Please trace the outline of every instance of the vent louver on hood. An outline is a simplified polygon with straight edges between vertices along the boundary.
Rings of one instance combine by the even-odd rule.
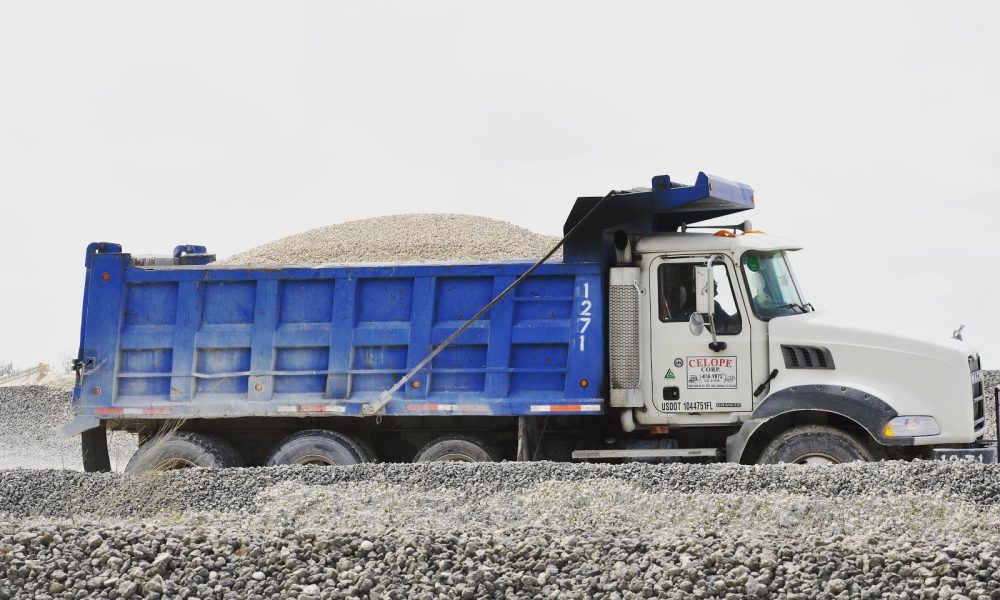
[[[819,347],[786,345],[782,345],[781,347],[786,369],[835,369],[835,367],[831,353],[828,349]]]

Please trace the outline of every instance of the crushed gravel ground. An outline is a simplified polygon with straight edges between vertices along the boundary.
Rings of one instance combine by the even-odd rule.
[[[280,467],[214,471],[193,469],[135,476],[17,468],[0,471],[0,598],[426,598],[951,598],[1000,598],[1000,466],[916,461],[822,467],[711,465],[596,465],[563,463],[421,464],[369,464],[352,467]],[[79,439],[62,439],[56,429],[71,418],[69,391],[37,386],[0,389],[0,464],[8,467],[41,466],[79,468]],[[111,439],[113,462],[123,467],[134,447],[134,435]],[[991,391],[998,373],[989,372],[985,388]]]
[[[192,470],[140,476],[19,470],[0,472],[0,574],[0,597],[394,598],[777,597],[992,598],[1000,585],[1000,468],[969,463],[892,462],[828,467],[705,465],[599,465],[547,463],[372,465],[352,467],[285,467],[216,471]]]
[[[940,496],[981,506],[1000,506],[1000,469],[971,463],[908,462],[892,461],[878,464],[850,464],[831,469],[804,469],[793,466],[744,466],[725,463],[710,465],[680,464],[656,465],[641,464],[607,465],[577,463],[432,463],[428,466],[387,463],[365,464],[347,468],[283,467],[215,470],[195,469],[138,475],[24,470],[3,471],[0,480],[0,513],[16,517],[49,516],[74,513],[89,518],[122,518],[194,511],[253,513],[276,504],[273,498],[261,499],[262,492],[282,496],[286,490],[316,485],[332,491],[347,486],[374,485],[424,494],[438,493],[441,488],[461,492],[463,501],[530,489],[542,491],[553,481],[578,484],[609,482],[612,487],[625,484],[644,494],[730,494],[750,496],[773,493],[803,494],[810,497],[839,500],[849,497],[897,496],[915,493]],[[447,519],[452,517],[453,506],[446,514],[427,517]],[[364,494],[363,500],[374,499],[374,494]],[[575,497],[589,493],[581,488]],[[505,516],[500,525],[515,517]],[[336,518],[351,518],[346,512]]]
[[[70,469],[82,470],[81,444],[79,437],[64,437],[58,429],[73,420],[72,389],[38,385],[31,386],[0,387],[0,468]],[[136,436],[120,432],[112,432],[109,436],[109,452],[113,469],[122,470],[137,447]]]
[[[296,263],[347,263],[453,261],[457,260],[488,261],[538,258],[545,255],[560,239],[556,237],[541,235],[507,222],[473,215],[451,214],[402,214],[352,221],[318,228],[277,240],[222,260],[218,264],[242,265]]]

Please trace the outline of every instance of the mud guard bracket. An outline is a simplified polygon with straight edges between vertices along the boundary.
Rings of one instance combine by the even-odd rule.
[[[101,426],[101,422],[98,417],[91,415],[82,415],[77,417],[72,421],[63,425],[60,429],[61,434],[66,437],[71,437],[82,433],[85,431]]]

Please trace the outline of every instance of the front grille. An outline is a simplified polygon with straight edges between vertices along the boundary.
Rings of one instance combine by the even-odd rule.
[[[978,355],[968,357],[968,362],[970,369],[970,376],[972,392],[973,408],[974,433],[977,438],[983,437],[986,429],[986,425],[982,375],[980,361],[980,357]]]
[[[783,345],[781,347],[786,368],[793,369],[835,369],[831,353],[828,349],[819,347]]]

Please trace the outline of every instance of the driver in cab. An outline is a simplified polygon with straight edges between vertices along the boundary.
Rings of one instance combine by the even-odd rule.
[[[660,280],[659,311],[661,320],[669,322],[687,322],[696,310],[697,294],[694,264],[672,264],[661,267]],[[724,281],[720,282],[717,277],[713,287],[715,293],[713,315],[717,335],[735,334],[741,330],[739,314],[730,314],[718,303],[719,289],[724,286],[728,289],[728,280],[723,272]],[[662,267],[668,267],[665,271]]]

